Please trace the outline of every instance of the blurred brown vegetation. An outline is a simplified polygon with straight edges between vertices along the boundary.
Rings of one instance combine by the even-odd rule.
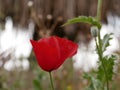
[[[0,0],[0,23],[5,23],[5,20],[6,16],[11,16],[13,20],[15,26],[19,25],[23,27],[27,26],[30,20],[32,20],[35,24],[35,28],[34,39],[37,39],[51,35],[57,35],[61,37],[67,37],[72,40],[81,40],[82,41],[86,43],[91,39],[90,33],[89,31],[90,25],[84,24],[82,23],[69,26],[63,28],[63,27],[60,26],[69,19],[80,15],[91,16],[96,16],[97,0],[5,0]],[[31,58],[31,67],[29,71],[22,71],[8,72],[6,71],[2,68],[0,68],[0,87],[2,87],[7,88],[3,90],[34,90],[33,88],[32,79],[38,78],[37,77],[38,71],[41,70],[36,67],[36,62],[34,66],[34,59],[35,61],[34,55],[31,54],[30,60]],[[60,70],[54,72],[54,77],[56,84],[56,90],[81,90],[83,89],[79,89],[83,87],[87,84],[86,80],[83,80],[82,77],[81,72],[75,72],[73,69],[72,65],[72,61],[70,62],[65,62],[65,65],[59,69]],[[119,12],[120,6],[120,0],[103,0],[102,14],[101,21],[107,23],[107,22],[106,18],[108,13],[110,12],[114,14],[120,15],[120,10]],[[49,87],[48,76],[46,75],[42,77],[41,81],[43,86],[43,90],[49,90],[48,87]],[[34,2],[32,6],[28,6],[28,1],[30,1]],[[113,78],[120,80],[119,75],[115,77]],[[80,39],[83,35],[84,38],[82,40]],[[115,81],[115,83],[120,83],[117,81]],[[82,35],[80,38],[79,36],[81,35]],[[2,57],[1,55],[0,58]]]
[[[96,14],[97,0],[0,0],[0,19],[1,21],[5,19],[6,16],[11,16],[13,18],[14,22],[19,23],[23,25],[27,23],[30,17],[30,11],[29,13],[30,8],[28,7],[28,3],[29,1],[33,1],[33,6],[34,10],[38,16],[41,16],[41,14],[43,18],[47,18],[45,17],[49,14],[53,16],[54,20],[58,18],[60,15],[64,20],[64,21],[68,20],[70,18],[81,15],[90,16],[95,16]],[[102,16],[103,14],[102,20],[104,16],[105,17],[108,12],[111,12],[115,14],[120,15],[119,8],[120,10],[120,1],[118,0],[104,0],[103,5],[102,12],[103,12]]]
[[[97,0],[0,0],[0,22],[4,22],[6,17],[6,16],[10,16],[13,18],[14,24],[15,25],[17,25],[26,26],[29,22],[31,18],[35,23],[36,25],[35,37],[33,38],[37,39],[41,37],[44,37],[53,34],[63,37],[64,36],[68,36],[69,38],[69,39],[73,40],[76,38],[76,34],[79,32],[80,33],[85,34],[86,40],[88,41],[90,37],[89,34],[89,25],[80,24],[74,25],[73,25],[63,28],[59,26],[61,25],[69,19],[80,15],[90,16],[94,16],[96,15],[97,1]],[[109,12],[119,15],[120,15],[119,8],[120,10],[120,1],[118,0],[104,0],[103,4],[102,13],[102,18],[101,16],[103,22],[107,22],[106,17]],[[28,6],[28,2],[30,1],[34,2],[32,6]],[[76,31],[74,30],[77,29]]]

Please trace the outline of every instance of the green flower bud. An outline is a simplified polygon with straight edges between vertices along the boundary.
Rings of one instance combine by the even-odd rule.
[[[92,26],[91,29],[91,33],[92,37],[97,37],[98,35],[98,27],[96,26]]]

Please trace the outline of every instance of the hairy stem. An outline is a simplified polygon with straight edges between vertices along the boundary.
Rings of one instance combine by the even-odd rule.
[[[106,81],[107,89],[108,90],[109,90],[109,85],[107,73],[104,62],[103,57],[102,45],[102,41],[100,33],[100,31],[99,29],[98,36],[98,43],[100,44],[97,44],[97,41],[95,37],[96,46],[98,51],[99,58],[103,68],[106,80],[105,78]],[[99,22],[101,19],[101,12],[102,4],[102,0],[98,0],[97,14],[96,18]]]

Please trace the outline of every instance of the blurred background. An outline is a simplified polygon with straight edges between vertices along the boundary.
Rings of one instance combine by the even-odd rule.
[[[97,68],[97,60],[98,56],[95,52],[95,45],[90,33],[90,25],[82,23],[80,23],[64,27],[60,26],[65,23],[68,19],[82,15],[89,16],[96,16],[97,0],[0,0],[0,90],[50,90],[49,80],[48,82],[49,77],[47,73],[41,70],[37,64],[35,56],[32,50],[32,47],[29,41],[31,39],[37,40],[41,38],[46,37],[53,35],[56,35],[61,37],[65,37],[69,39],[78,43],[79,47],[78,52],[75,56],[70,59],[65,61],[64,65],[57,70],[53,72],[54,81],[56,90],[83,90],[88,85],[88,81],[82,77],[84,72],[90,73],[92,69]],[[104,54],[110,54],[114,53],[120,55],[120,0],[103,0],[102,14],[101,18],[102,24],[102,28],[101,33],[102,37],[107,33],[114,33],[113,38],[114,39],[110,41],[111,45]],[[117,74],[113,78],[114,81],[111,84],[111,90],[120,90],[119,79],[120,81],[119,66],[119,60],[117,60],[118,66],[115,66],[114,70]]]

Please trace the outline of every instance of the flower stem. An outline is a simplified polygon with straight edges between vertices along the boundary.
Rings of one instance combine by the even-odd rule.
[[[95,37],[95,41],[98,52],[99,57],[100,61],[102,64],[102,65],[105,75],[106,80],[107,90],[109,90],[109,85],[107,72],[105,66],[102,54],[100,51],[101,51],[97,43],[97,39]],[[103,86],[104,86],[104,85],[103,84]]]
[[[53,79],[52,81],[52,76],[51,72],[49,72],[50,80],[52,90],[54,90]]]
[[[100,44],[97,44],[97,40],[95,38],[96,46],[97,48],[100,61],[102,64],[105,76],[106,80],[107,90],[109,90],[109,85],[107,72],[104,64],[103,55],[102,46],[102,42],[100,32],[100,31],[99,29],[98,36],[98,43]],[[102,2],[103,0],[98,0],[97,13],[96,18],[99,22],[101,18],[101,14]]]
[[[102,0],[98,0],[97,12],[97,16],[96,17],[99,22],[101,18],[101,12],[102,4]]]

